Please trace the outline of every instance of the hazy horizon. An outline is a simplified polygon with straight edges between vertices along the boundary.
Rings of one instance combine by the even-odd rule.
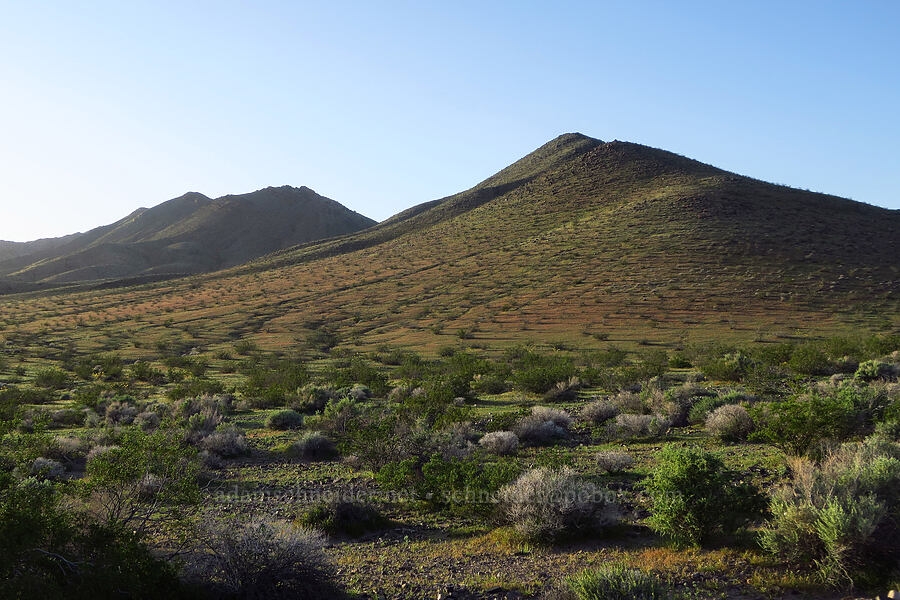
[[[849,7],[770,3],[741,6],[568,3],[560,6],[460,3],[451,7],[398,5],[389,8],[343,3],[326,7],[273,2],[258,6],[213,3],[124,5],[102,2],[79,7],[57,3],[4,6],[0,45],[8,59],[0,67],[8,91],[0,100],[0,196],[4,206],[0,240],[24,241],[85,231],[194,190],[212,198],[280,185],[305,186],[377,221],[414,205],[465,190],[561,133],[576,131],[606,141],[620,139],[669,150],[749,177],[900,209],[896,107],[900,102],[900,82],[889,76],[900,47],[893,34],[900,21],[900,9],[889,2]]]

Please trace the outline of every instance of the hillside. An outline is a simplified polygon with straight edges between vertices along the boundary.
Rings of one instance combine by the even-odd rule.
[[[844,199],[775,185],[733,174],[665,151],[625,142],[605,142],[569,133],[554,140],[468,191],[415,207],[364,231],[320,242],[306,243],[222,272],[134,288],[59,297],[3,300],[8,322],[65,336],[77,324],[85,345],[124,328],[150,339],[190,338],[194,343],[212,345],[248,336],[264,347],[289,348],[322,324],[337,330],[347,345],[369,346],[389,342],[434,349],[463,338],[502,343],[575,339],[588,345],[607,338],[624,344],[671,342],[697,336],[763,339],[864,328],[882,328],[895,322],[900,296],[900,213]],[[164,238],[189,242],[196,228]]]
[[[144,277],[163,278],[226,268],[291,245],[353,232],[369,227],[375,222],[305,188],[293,188],[285,186],[214,199],[192,192],[149,209],[141,208],[115,223],[70,236],[21,244],[9,243],[0,246],[0,281],[13,291],[28,286],[48,286],[79,282]]]

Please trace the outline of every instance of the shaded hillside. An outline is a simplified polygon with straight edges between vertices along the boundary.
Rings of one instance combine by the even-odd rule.
[[[129,278],[141,276],[159,277],[210,271],[235,265],[282,248],[304,242],[355,232],[370,226],[375,222],[307,189],[286,187],[262,189],[249,194],[225,196],[214,200],[198,193],[189,193],[149,209],[142,208],[115,223],[57,240],[34,242],[30,252],[22,252],[22,246],[10,248],[7,259],[0,261],[0,283],[13,290],[30,286]]]
[[[13,321],[64,334],[80,320],[85,337],[98,339],[122,327],[165,340],[181,331],[201,344],[215,344],[250,335],[266,347],[290,347],[323,323],[337,330],[346,344],[370,345],[390,342],[434,348],[469,337],[497,342],[574,339],[594,345],[594,338],[633,343],[711,335],[758,339],[890,324],[900,304],[900,213],[830,196],[770,184],[729,173],[665,151],[623,142],[606,143],[569,133],[554,140],[470,190],[416,207],[357,234],[299,246],[227,271],[127,290],[67,296],[65,309],[54,309],[58,299],[11,300],[4,308]],[[48,312],[36,319],[36,310],[47,307]]]

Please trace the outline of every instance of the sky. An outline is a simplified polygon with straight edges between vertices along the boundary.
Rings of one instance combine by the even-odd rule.
[[[193,190],[213,197],[281,185],[304,185],[378,221],[411,206],[467,189],[561,133],[577,131],[602,140],[627,140],[673,151],[741,174],[896,209],[900,204],[900,2],[657,2],[636,0],[619,2],[340,2],[192,1],[30,2],[0,0],[0,239],[20,241],[84,231]]]

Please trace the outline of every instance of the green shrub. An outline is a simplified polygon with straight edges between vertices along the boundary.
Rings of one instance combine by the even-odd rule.
[[[771,519],[761,533],[761,542],[764,548],[797,566],[815,565],[824,582],[852,587],[855,583],[883,583],[887,578],[898,576],[896,559],[900,554],[900,494],[900,444],[874,436],[861,443],[850,443],[828,453],[819,463],[808,459],[795,459],[791,464],[792,476],[790,481],[771,492]]]
[[[740,381],[752,367],[752,360],[744,354],[739,352],[733,352],[720,357],[705,359],[700,365],[701,372],[710,379],[725,381]]]
[[[270,429],[277,430],[300,429],[303,425],[304,419],[302,415],[295,411],[290,409],[285,409],[269,415],[266,421],[266,426]]]
[[[387,376],[383,372],[360,356],[355,356],[345,366],[332,368],[323,375],[324,379],[337,388],[345,387],[349,388],[357,384],[361,384],[369,388],[373,396],[384,397],[390,390]]]
[[[70,385],[71,381],[67,373],[61,369],[55,368],[45,368],[37,372],[34,378],[33,382],[35,386],[47,389],[54,390],[64,389]]]
[[[813,344],[804,344],[795,348],[787,364],[795,372],[806,375],[826,375],[834,372],[834,366],[829,360],[823,351]]]
[[[329,502],[320,502],[309,509],[297,520],[304,526],[322,530],[332,535],[339,534],[353,536],[358,536],[371,531],[381,529],[386,525],[387,521],[375,508],[365,503],[348,501],[331,501]]]
[[[726,467],[718,456],[695,446],[685,447],[666,446],[659,452],[659,463],[652,473],[646,485],[652,508],[648,522],[655,531],[681,546],[689,545],[698,546],[710,540],[713,535],[732,535],[761,515],[764,504],[763,498],[752,485],[742,482],[740,474]]]
[[[875,360],[869,360],[860,364],[854,375],[854,378],[861,381],[871,381],[879,379],[891,379],[896,377],[898,370],[895,365]]]
[[[612,498],[611,492],[576,475],[571,468],[565,467],[561,469],[538,468],[524,473],[514,482],[504,487],[499,494],[499,507],[505,520],[523,537],[532,541],[546,542],[577,534],[595,533],[605,527],[618,522],[619,511]]]
[[[569,380],[575,373],[575,368],[570,358],[556,355],[548,356],[526,351],[523,356],[515,361],[512,377],[515,386],[521,390],[536,393],[544,393],[551,389],[557,382]]]
[[[388,463],[381,468],[376,475],[376,481],[386,489],[399,490],[412,488],[420,498],[436,509],[447,509],[466,514],[486,514],[493,510],[497,492],[500,488],[514,479],[518,473],[518,468],[513,460],[499,460],[495,462],[483,462],[474,457],[459,459],[447,459],[435,453],[424,463],[414,458]]]
[[[670,586],[662,582],[652,575],[636,569],[627,568],[623,565],[614,563],[607,563],[595,568],[586,570],[567,579],[566,583],[568,588],[574,595],[576,600],[669,600],[677,597]]]
[[[751,439],[772,444],[791,454],[799,455],[820,449],[825,441],[843,441],[853,429],[855,414],[854,408],[849,398],[832,395],[813,394],[806,396],[796,396],[789,399],[757,405],[751,414],[758,427]]]

